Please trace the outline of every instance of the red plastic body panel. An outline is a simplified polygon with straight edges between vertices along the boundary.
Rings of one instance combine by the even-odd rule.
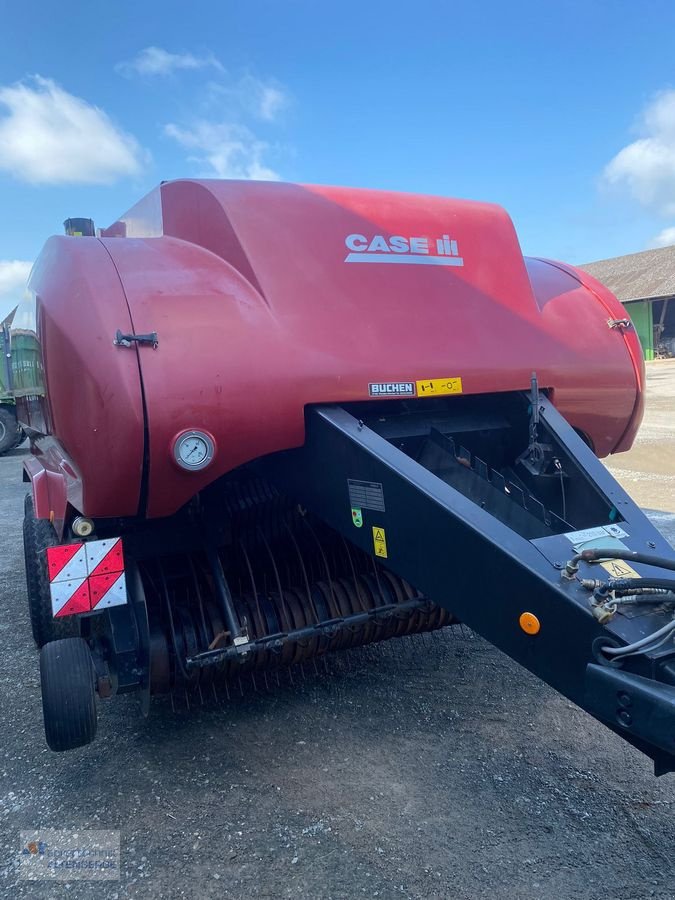
[[[36,518],[48,519],[53,522],[58,535],[61,536],[68,503],[66,482],[64,474],[49,469],[37,458],[29,458],[23,465],[31,484],[34,508]]]
[[[23,337],[32,332],[41,350],[45,396],[17,399],[18,416],[31,435],[33,450],[42,468],[26,465],[29,477],[43,469],[55,475],[44,482],[49,485],[49,502],[42,487],[34,489],[36,515],[46,518],[52,511],[57,527],[63,519],[67,502],[80,511],[104,516],[135,515],[138,510],[143,458],[144,420],[137,351],[122,353],[112,344],[117,328],[128,332],[132,327],[128,306],[117,273],[104,246],[94,238],[51,237],[43,250],[30,276],[30,297],[20,305],[13,325],[21,328]]]
[[[142,456],[142,422],[138,359],[147,409],[148,516],[169,515],[217,477],[256,457],[302,444],[307,404],[368,400],[370,383],[461,377],[465,395],[528,389],[533,370],[567,420],[590,437],[598,456],[628,445],[641,417],[642,364],[634,334],[608,327],[608,319],[624,317],[622,307],[603,287],[573,268],[538,260],[524,260],[511,221],[501,208],[486,204],[372,191],[249,182],[179,181],[162,185],[110,228],[102,239],[67,239],[78,251],[57,248],[64,261],[52,267],[43,332],[53,430],[80,474],[83,487],[81,511],[89,515],[132,515],[136,513]],[[433,249],[444,234],[454,241],[464,265],[388,264],[379,258],[366,265],[347,262],[350,234],[359,248],[376,236],[418,238]],[[205,429],[216,438],[214,463],[200,472],[182,472],[172,458],[172,440],[184,429]],[[158,333],[159,347],[113,348],[115,329]],[[76,407],[67,407],[78,381],[88,385]],[[83,283],[77,305],[72,298],[73,274]],[[89,312],[75,316],[82,302]]]
[[[632,363],[636,381],[635,402],[634,408],[623,435],[610,452],[614,453],[625,452],[631,448],[643,418],[645,402],[645,383],[646,379],[644,355],[636,330],[632,327],[621,331]],[[549,264],[555,266],[577,280],[589,292],[596,297],[608,314],[608,319],[624,319],[626,315],[625,309],[607,287],[585,271],[559,262],[551,262]]]

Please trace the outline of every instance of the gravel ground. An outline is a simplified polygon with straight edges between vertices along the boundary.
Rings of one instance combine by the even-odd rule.
[[[630,452],[612,457],[608,460],[608,467],[623,486],[641,506],[668,514],[675,510],[675,359],[651,362],[647,367],[647,408],[638,439]],[[656,523],[667,534],[668,515],[657,517]],[[670,536],[671,544],[675,542]]]
[[[25,449],[0,459],[0,634],[5,651],[0,672],[0,820],[2,897],[126,897],[331,898],[529,898],[669,898],[675,896],[674,775],[655,780],[644,757],[489,645],[459,627],[437,636],[396,642],[329,662],[329,673],[297,673],[291,682],[191,709],[156,701],[148,721],[143,719],[131,697],[102,704],[97,742],[72,754],[54,755],[46,749],[42,731],[37,658],[30,638],[23,579],[20,529],[24,489],[19,474]],[[617,473],[638,500],[654,509],[658,526],[675,542],[674,434],[675,365],[650,366],[650,411],[639,447],[616,461]],[[36,828],[120,829],[122,880],[57,884],[18,880],[19,831]]]

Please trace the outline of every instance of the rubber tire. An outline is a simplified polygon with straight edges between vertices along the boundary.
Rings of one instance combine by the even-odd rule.
[[[40,666],[43,713],[46,741],[51,751],[60,752],[74,749],[91,743],[96,735],[97,719],[95,696],[95,673],[88,645],[82,638],[69,638],[48,643],[42,649],[40,655]]]
[[[21,443],[25,436],[17,421],[15,413],[6,406],[0,406],[0,455],[13,449]]]
[[[35,518],[32,496],[29,492],[25,497],[23,531],[24,557],[28,602],[32,633],[38,649],[51,641],[80,636],[80,624],[77,616],[54,619],[52,613],[45,549],[58,543],[55,531],[48,520]]]
[[[14,444],[11,449],[15,449],[19,447],[26,439],[26,434],[24,430],[19,426],[16,439]]]

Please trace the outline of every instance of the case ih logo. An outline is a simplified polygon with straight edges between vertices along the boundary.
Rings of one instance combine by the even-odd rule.
[[[453,266],[464,266],[464,260],[459,254],[457,241],[452,239],[446,234],[434,239],[412,236],[408,237],[399,235],[391,236],[377,235],[370,237],[360,234],[349,234],[345,240],[345,246],[349,252],[344,261],[348,263],[381,263]]]

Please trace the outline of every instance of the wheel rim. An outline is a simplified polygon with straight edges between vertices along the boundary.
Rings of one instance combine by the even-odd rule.
[[[4,423],[0,418],[0,445],[4,442],[7,432],[7,431],[6,427]]]

